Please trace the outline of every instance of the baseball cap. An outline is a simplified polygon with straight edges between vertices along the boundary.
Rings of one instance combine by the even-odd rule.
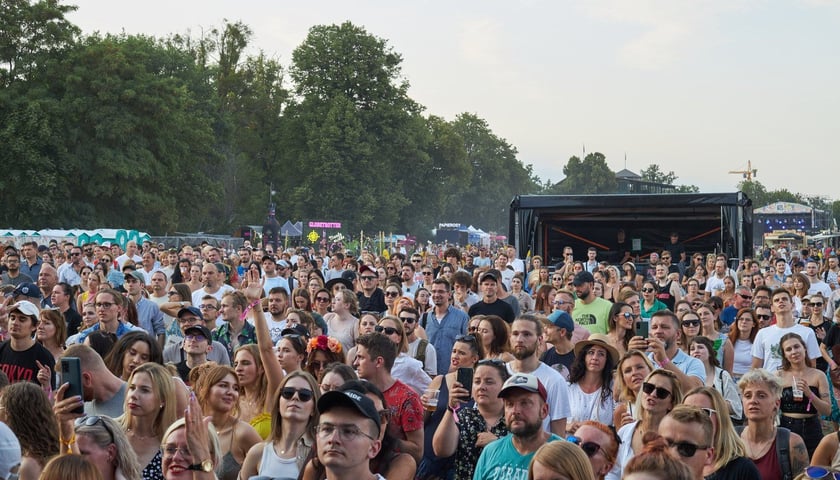
[[[286,260],[282,260],[282,259],[276,262],[277,265],[283,268],[289,268],[290,266],[290,265]]]
[[[516,373],[511,376],[504,384],[498,395],[499,398],[503,398],[516,389],[521,389],[533,393],[539,394],[544,401],[547,401],[547,392],[541,381],[534,375],[522,373]]]
[[[285,328],[281,331],[281,336],[292,335],[299,335],[303,337],[309,338],[310,334],[307,329],[303,325],[299,324],[293,324],[292,326]]]
[[[319,413],[323,414],[335,407],[344,407],[354,409],[363,416],[373,421],[377,427],[377,434],[381,429],[381,421],[379,413],[370,399],[360,392],[353,390],[341,391],[335,390],[331,390],[320,397],[317,404]]]
[[[192,306],[188,306],[180,309],[177,313],[177,317],[180,318],[184,313],[189,313],[198,317],[203,321],[205,320],[199,308]]]
[[[21,463],[21,450],[19,442],[17,438],[10,428],[4,423],[0,422],[0,478],[8,478],[11,471]]]
[[[40,311],[38,307],[34,304],[28,301],[21,301],[15,304],[14,304],[9,307],[9,313],[17,311],[25,315],[30,316],[37,318]]]
[[[548,315],[548,320],[552,322],[557,328],[564,329],[568,332],[572,332],[574,329],[574,325],[572,317],[566,312],[561,310],[557,310]]]
[[[350,281],[348,282],[352,282],[357,279],[356,278],[356,274],[354,271],[350,270],[344,270],[341,274],[341,278]],[[353,287],[348,287],[351,288]]]
[[[33,283],[28,282],[24,282],[17,285],[17,286],[11,293],[6,295],[12,297],[22,296],[36,298],[42,298],[42,294],[39,288]]]
[[[578,286],[587,283],[594,283],[594,278],[592,274],[586,271],[583,271],[576,274],[572,282],[573,286]]]
[[[133,277],[137,280],[142,284],[145,284],[145,278],[143,274],[139,271],[135,270],[124,274],[125,279],[128,279],[128,277]]]
[[[494,281],[494,282],[498,282],[498,276],[492,271],[487,271],[480,276],[479,283],[481,283],[488,279],[490,279]]]
[[[374,269],[369,266],[365,264],[361,264],[359,267],[359,274],[364,274],[362,273],[369,272],[374,274],[378,274],[377,273]]]
[[[196,331],[202,335],[206,339],[209,341],[212,339],[212,335],[209,329],[202,325],[194,325],[185,329],[184,333],[187,334],[192,331],[194,332]]]

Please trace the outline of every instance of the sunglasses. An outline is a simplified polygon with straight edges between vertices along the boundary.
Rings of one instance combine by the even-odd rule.
[[[599,450],[603,452],[603,448],[598,444],[594,442],[583,442],[579,437],[573,436],[565,437],[567,441],[579,446],[583,451],[589,458],[593,457]],[[604,456],[607,457],[605,450],[604,452]]]
[[[623,318],[627,319],[634,319],[639,317],[639,315],[634,314],[630,312],[625,312],[618,315],[625,317]]]
[[[399,292],[387,291],[383,294],[387,297],[391,297],[394,298],[398,296],[399,294]]]
[[[663,400],[671,396],[671,392],[665,388],[659,387],[647,382],[643,382],[642,389],[644,393],[649,395],[656,391],[655,395],[658,399]]]
[[[682,322],[682,326],[685,327],[699,327],[700,325],[700,320],[685,320],[683,321]]]
[[[772,318],[772,317],[773,316],[769,315],[756,314],[756,318],[760,320],[768,320]]]
[[[425,276],[429,276],[433,274],[432,272],[423,272],[421,273]]]
[[[641,292],[646,293],[651,293],[655,291],[653,288],[643,288],[642,287]]]
[[[361,276],[360,278],[363,280],[370,281],[375,280],[378,278],[375,276]]]
[[[752,300],[753,297],[750,295],[744,295],[739,293],[738,296],[742,298],[743,299],[748,300]]]
[[[822,302],[812,302],[809,304],[813,307],[823,307],[824,303]]]
[[[325,302],[329,302],[330,300],[330,298],[328,297],[316,297],[316,301],[324,303]]]
[[[392,327],[384,327],[378,325],[374,327],[375,332],[380,333],[384,333],[387,335],[392,335],[398,333],[397,329],[396,329]]]
[[[291,387],[284,387],[281,391],[281,397],[287,400],[290,400],[297,394],[298,399],[303,402],[307,402],[313,398],[313,394],[312,390],[308,389],[298,389]]]
[[[829,479],[840,480],[840,472],[834,471],[828,468],[819,466],[810,466],[805,469],[806,478],[811,479]]]
[[[468,332],[475,333],[473,332],[477,332],[478,328],[477,326],[469,326],[468,328]]]
[[[90,427],[95,425],[101,423],[103,427],[110,436],[112,443],[114,440],[114,434],[108,426],[102,419],[100,416],[87,416],[76,419],[74,423],[76,428],[84,426]]]
[[[698,449],[704,450],[709,448],[709,446],[700,446],[692,443],[686,442],[676,442],[666,439],[665,440],[669,448],[674,448],[681,457],[688,458],[693,457]]]
[[[552,281],[562,281],[564,280],[560,277],[554,277],[553,276]]]
[[[485,360],[481,360],[476,364],[479,366],[487,365],[491,365],[497,367],[504,367],[507,365],[502,360],[496,359],[483,359]]]
[[[409,323],[410,324],[415,322],[416,320],[416,318],[410,317],[404,317],[400,316],[399,319],[405,323]]]

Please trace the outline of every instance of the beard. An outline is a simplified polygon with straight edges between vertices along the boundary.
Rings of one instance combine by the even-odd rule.
[[[586,289],[588,290],[578,292],[577,294],[579,299],[583,300],[586,300],[591,294],[591,289]]]
[[[533,347],[529,347],[525,346],[521,347],[514,347],[512,353],[515,359],[519,360],[523,360],[529,358],[535,354],[537,348],[536,343]]]
[[[533,423],[529,423],[526,421],[524,425],[518,425],[510,428],[510,432],[515,435],[521,437],[532,437],[538,433],[542,428],[542,421],[537,422]]]

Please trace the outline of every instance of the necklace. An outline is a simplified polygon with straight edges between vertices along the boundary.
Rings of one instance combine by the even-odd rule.
[[[767,440],[763,440],[757,443],[752,442],[746,435],[743,439],[747,450],[746,452],[748,457],[755,460],[759,459],[765,454],[767,449],[772,443],[775,439],[775,433],[776,431],[774,427],[773,432],[773,436]]]

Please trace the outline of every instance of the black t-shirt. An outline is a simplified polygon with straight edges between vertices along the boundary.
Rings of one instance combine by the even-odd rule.
[[[81,315],[72,308],[70,308],[63,314],[67,328],[67,335],[68,337],[77,333],[82,323],[82,319]]]
[[[706,480],[761,480],[760,474],[753,462],[747,458],[739,457],[732,460],[723,467],[712,474],[706,477]]]
[[[183,380],[186,385],[190,385],[189,379],[189,375],[192,370],[186,365],[186,360],[182,360],[182,361],[175,364],[175,366],[180,378]]]
[[[565,366],[570,371],[571,366],[575,358],[574,349],[565,354],[558,354],[554,346],[546,351],[541,359],[542,362],[553,367],[558,364]]]
[[[38,370],[37,361],[44,365],[49,367],[52,372],[52,384],[55,385],[55,360],[52,354],[44,347],[39,343],[35,342],[30,348],[20,351],[15,351],[10,344],[12,340],[8,340],[0,344],[0,368],[8,377],[10,382],[27,381],[35,383],[39,383],[37,377]]]
[[[471,318],[476,315],[497,315],[510,324],[514,321],[515,317],[514,310],[508,303],[497,298],[493,303],[486,303],[482,300],[473,305],[469,309],[468,314]]]
[[[370,297],[365,297],[363,292],[357,292],[357,297],[359,305],[359,312],[375,312],[380,313],[386,311],[387,307],[385,303],[384,293],[381,288],[376,288]]]
[[[681,254],[685,253],[685,249],[684,245],[680,243],[674,244],[669,242],[665,245],[664,249],[671,253],[673,263],[679,263],[681,260]]]

